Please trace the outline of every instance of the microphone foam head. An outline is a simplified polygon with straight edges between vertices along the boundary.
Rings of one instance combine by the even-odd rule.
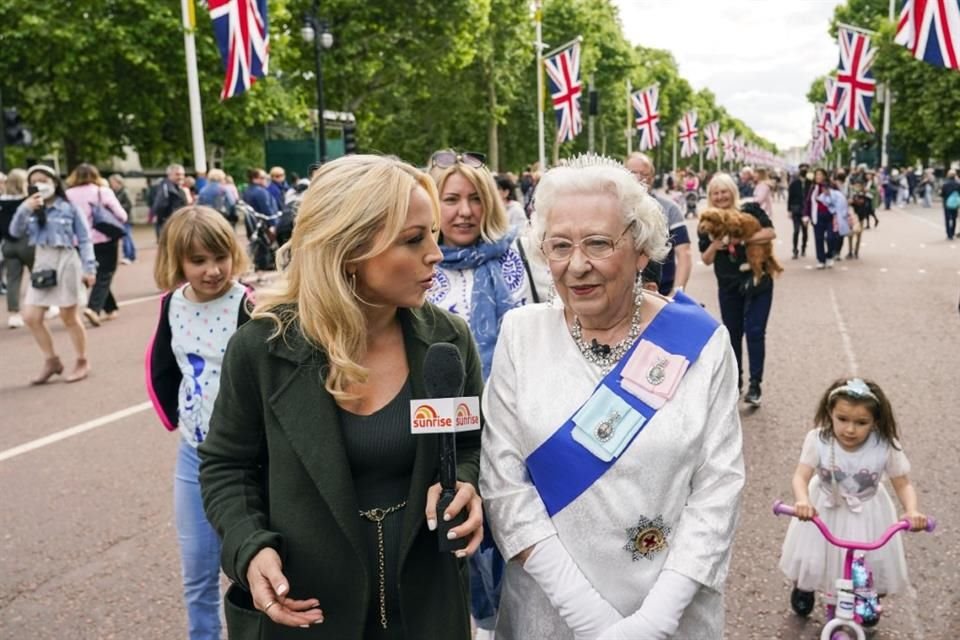
[[[424,359],[423,372],[425,389],[428,397],[434,398],[457,397],[462,393],[465,377],[465,373],[459,350],[453,345],[449,343],[437,343],[430,346]]]

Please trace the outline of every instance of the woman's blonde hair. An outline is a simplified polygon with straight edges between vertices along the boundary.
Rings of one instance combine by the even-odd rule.
[[[327,163],[315,173],[299,207],[296,223],[290,241],[281,248],[277,263],[283,265],[280,279],[274,288],[259,293],[253,318],[270,318],[277,327],[270,339],[286,339],[288,330],[299,331],[309,343],[325,352],[329,363],[324,386],[336,399],[355,399],[344,390],[353,383],[363,383],[369,372],[359,364],[366,352],[367,327],[362,305],[355,292],[355,276],[349,276],[346,268],[379,255],[393,244],[406,223],[411,193],[418,187],[423,188],[429,196],[433,210],[433,225],[439,221],[439,207],[436,188],[430,176],[395,158],[371,155],[350,155]]]
[[[739,195],[739,190],[736,183],[732,177],[726,173],[718,172],[712,177],[707,186],[707,194],[708,206],[717,207],[711,200],[709,195],[714,188],[728,190],[732,195],[733,201],[730,208],[739,210],[740,206]]]
[[[535,214],[531,219],[536,242],[543,242],[551,213],[560,201],[571,195],[579,194],[596,195],[607,195],[614,199],[625,224],[632,224],[632,233],[635,249],[654,261],[663,262],[669,251],[669,235],[664,214],[658,202],[648,194],[646,188],[624,167],[615,161],[601,158],[600,164],[584,166],[558,166],[547,171],[540,180],[535,196]],[[583,212],[586,216],[592,212]]]
[[[437,190],[441,198],[445,181],[456,172],[466,178],[477,191],[484,214],[480,227],[480,236],[484,242],[497,242],[508,232],[509,223],[505,208],[499,196],[494,178],[486,167],[474,168],[461,162],[457,162],[451,166],[444,169],[437,167],[431,168],[430,173],[436,184]]]
[[[224,171],[220,169],[214,168],[209,171],[207,175],[208,182],[216,182],[223,183],[226,179],[226,175]]]
[[[158,253],[154,268],[154,278],[158,288],[165,291],[172,290],[186,280],[182,264],[198,246],[217,256],[228,255],[232,258],[232,277],[238,276],[249,269],[249,261],[245,252],[238,241],[233,230],[222,214],[211,208],[204,206],[187,206],[176,211],[164,224],[158,242]]]
[[[102,179],[98,169],[94,166],[88,163],[82,163],[74,168],[73,172],[68,176],[66,182],[68,187],[82,186],[88,184],[94,184],[101,186]]]
[[[23,196],[27,195],[27,172],[23,169],[17,168],[10,171],[7,177],[4,187],[4,193],[13,196]]]

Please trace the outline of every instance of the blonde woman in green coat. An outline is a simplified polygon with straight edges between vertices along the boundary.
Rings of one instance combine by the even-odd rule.
[[[456,498],[444,514],[453,517],[466,509],[466,522],[452,530],[469,545],[456,553],[438,553],[435,513],[438,496],[439,435],[410,435],[410,400],[424,398],[423,359],[430,344],[446,341],[456,346],[467,369],[464,395],[481,395],[481,365],[468,328],[462,320],[424,302],[441,255],[435,237],[439,209],[436,188],[427,175],[395,159],[357,155],[330,162],[316,174],[302,202],[292,240],[281,250],[280,263],[288,262],[277,289],[259,293],[253,319],[235,334],[227,349],[209,435],[200,448],[200,478],[206,514],[223,539],[222,567],[233,583],[226,596],[226,616],[230,640],[291,638],[447,640],[470,637],[465,557],[473,553],[482,539],[482,508],[477,489],[480,431],[457,434],[458,481]]]

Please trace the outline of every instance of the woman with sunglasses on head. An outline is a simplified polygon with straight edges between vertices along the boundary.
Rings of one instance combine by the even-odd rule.
[[[484,426],[481,451],[481,486],[491,530],[507,562],[496,632],[496,640],[623,640],[675,638],[720,639],[723,633],[723,585],[727,572],[744,477],[740,424],[736,404],[736,365],[726,330],[681,291],[672,300],[643,289],[642,274],[650,261],[663,261],[668,249],[668,232],[658,204],[623,165],[605,157],[586,155],[546,172],[538,188],[534,224],[563,306],[530,305],[506,317],[483,400]]]
[[[467,320],[479,348],[484,378],[488,376],[501,321],[506,311],[533,301],[528,270],[517,244],[518,229],[511,229],[493,177],[485,165],[485,155],[478,153],[447,150],[434,153],[430,163],[430,174],[436,182],[440,199],[440,229],[439,244],[444,257],[438,266],[436,278],[427,298],[433,303]]]
[[[506,211],[493,176],[485,166],[485,155],[478,153],[443,150],[433,153],[430,162],[430,173],[437,185],[440,199],[440,246],[444,259],[438,266],[433,286],[427,297],[431,302],[467,320],[480,353],[484,380],[488,375],[503,315],[509,310],[534,301],[528,264],[518,238],[523,229],[510,226]],[[488,535],[479,553],[471,558],[471,610],[478,628],[486,632],[493,628],[499,599],[499,576],[503,563]]]
[[[444,515],[466,514],[466,523],[453,528],[449,537],[467,541],[467,547],[452,553],[438,553],[439,435],[411,435],[411,400],[426,398],[424,359],[431,344],[448,343],[456,348],[465,367],[464,396],[478,396],[482,389],[480,362],[465,321],[424,302],[441,255],[435,240],[439,208],[434,184],[428,175],[393,158],[352,154],[325,164],[317,171],[301,203],[290,241],[280,250],[282,274],[274,290],[260,291],[252,319],[236,331],[225,351],[220,386],[206,439],[199,445],[201,490],[206,514],[222,538],[222,567],[233,583],[224,599],[229,638],[314,638],[380,640],[469,639],[470,633],[465,557],[476,551],[482,537],[482,505],[477,491],[479,431],[460,432],[456,439],[456,495]]]

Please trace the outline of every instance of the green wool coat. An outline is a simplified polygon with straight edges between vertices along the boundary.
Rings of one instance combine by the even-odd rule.
[[[220,386],[207,439],[199,448],[201,489],[206,514],[222,539],[222,568],[233,583],[224,600],[230,640],[298,638],[350,640],[362,638],[373,588],[361,528],[365,523],[360,516],[334,399],[324,388],[325,354],[308,343],[299,331],[289,330],[286,339],[270,339],[275,325],[267,319],[249,321],[235,333],[226,350]],[[467,563],[437,549],[437,533],[428,531],[425,520],[426,491],[438,480],[439,435],[418,436],[412,480],[403,517],[398,576],[401,612],[408,640],[467,640],[470,636]],[[399,311],[414,398],[424,398],[423,361],[429,344],[450,342],[459,349],[466,369],[465,395],[479,396],[483,387],[479,356],[465,321],[428,304],[421,308]],[[265,546],[278,550],[293,599],[318,598],[326,621],[309,629],[282,627],[254,608],[245,580],[249,561]],[[458,479],[478,485],[480,431],[457,434]]]

